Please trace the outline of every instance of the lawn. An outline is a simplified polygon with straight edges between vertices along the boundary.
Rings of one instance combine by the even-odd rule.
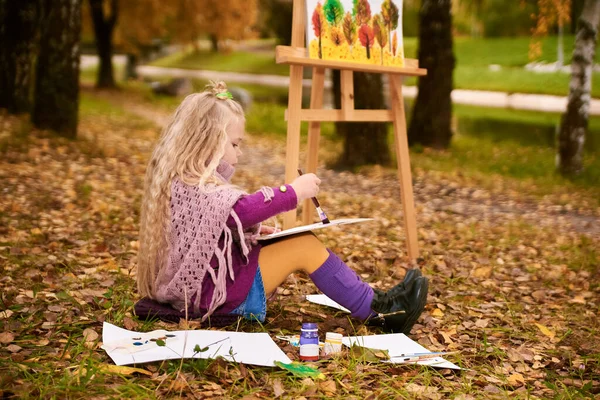
[[[529,63],[528,54],[530,38],[526,37],[506,38],[475,38],[459,37],[455,39],[455,54],[457,61],[454,77],[454,88],[465,89],[564,95],[568,94],[570,75],[562,73],[536,73],[522,68]],[[167,67],[228,71],[262,74],[289,75],[289,66],[274,63],[274,54],[263,50],[256,53],[245,51],[217,54],[204,51],[197,53],[191,52],[179,53],[154,61],[152,65]],[[544,62],[554,62],[556,58],[557,37],[547,37],[542,42],[543,55],[535,61]],[[408,58],[416,58],[418,42],[416,38],[404,38],[405,53]],[[564,40],[565,52],[565,63],[570,63],[574,42],[574,36],[566,36]],[[600,98],[600,85],[593,85],[592,90],[593,97]],[[408,85],[416,85],[416,78],[406,80]],[[594,81],[600,81],[600,73],[594,72]],[[490,65],[498,65],[500,70],[490,70]],[[596,60],[600,59],[596,51]]]

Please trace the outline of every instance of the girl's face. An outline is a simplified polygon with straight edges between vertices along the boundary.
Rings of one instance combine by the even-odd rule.
[[[227,126],[228,144],[227,142],[226,146],[224,155],[222,159],[226,162],[235,167],[238,161],[238,157],[242,154],[240,147],[242,141],[245,134],[245,128],[244,121],[240,119],[236,118]]]

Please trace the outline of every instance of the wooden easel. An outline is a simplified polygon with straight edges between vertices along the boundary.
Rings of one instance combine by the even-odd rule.
[[[290,78],[287,117],[287,135],[285,181],[292,182],[297,176],[297,170],[299,163],[299,154],[301,121],[309,121],[308,135],[307,172],[316,172],[318,161],[318,153],[320,134],[320,121],[337,121],[360,122],[370,121],[381,122],[393,122],[397,161],[407,245],[407,254],[410,259],[416,259],[419,253],[408,145],[404,104],[402,93],[402,76],[426,76],[427,70],[418,68],[418,60],[406,59],[404,67],[381,66],[330,60],[310,59],[304,46],[305,36],[305,0],[293,0],[292,46],[276,46],[276,63],[290,64]],[[391,110],[354,110],[353,71],[359,71],[375,73],[384,73],[388,75],[391,94]],[[341,73],[341,109],[333,110],[322,109],[325,68],[339,69]],[[312,81],[310,109],[302,109],[302,89],[303,67],[312,67]],[[295,226],[296,218],[294,210],[284,214],[283,228],[287,229]],[[303,224],[309,224],[312,213],[308,208],[312,206],[307,199],[303,205]]]

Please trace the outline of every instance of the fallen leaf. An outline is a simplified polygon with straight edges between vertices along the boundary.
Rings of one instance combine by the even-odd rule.
[[[123,322],[125,329],[130,330],[136,330],[138,326],[138,323],[129,317],[124,317]]]
[[[546,327],[546,326],[536,323],[535,324],[544,335],[552,339],[555,337],[555,333]]]
[[[98,334],[94,329],[90,328],[86,328],[83,332],[83,336],[86,342],[93,342],[98,339],[99,335]]]
[[[522,374],[518,373],[514,373],[507,378],[508,383],[512,386],[521,386],[525,384],[525,380]]]
[[[433,317],[443,317],[444,315],[443,311],[441,309],[437,308],[431,313],[432,318]]]
[[[0,311],[0,319],[6,319],[11,318],[9,317],[15,313],[11,310],[2,310],[4,311]]]
[[[275,397],[280,397],[285,392],[282,384],[280,379],[275,379],[272,384]]]
[[[22,348],[20,346],[13,344],[11,344],[7,346],[7,350],[11,352],[12,353],[18,353]]]
[[[319,383],[319,388],[323,391],[328,395],[332,395],[332,394],[336,393],[337,389],[336,384],[333,380],[329,380],[324,382]]]
[[[477,268],[472,272],[471,276],[475,278],[488,278],[491,276],[493,268],[490,266],[484,266],[486,267],[481,267]]]
[[[4,332],[0,333],[0,343],[2,344],[6,344],[11,343],[14,339],[15,337],[13,333],[9,332]]]
[[[488,326],[489,322],[489,320],[487,319],[480,319],[475,322],[475,325],[480,328],[484,328]]]

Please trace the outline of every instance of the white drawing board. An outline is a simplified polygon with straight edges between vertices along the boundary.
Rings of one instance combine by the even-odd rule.
[[[351,218],[347,219],[338,219],[330,221],[327,225],[321,222],[308,225],[300,226],[278,232],[272,234],[261,236],[257,240],[267,240],[305,232],[334,227],[349,224],[364,222],[373,220],[373,218]]]

